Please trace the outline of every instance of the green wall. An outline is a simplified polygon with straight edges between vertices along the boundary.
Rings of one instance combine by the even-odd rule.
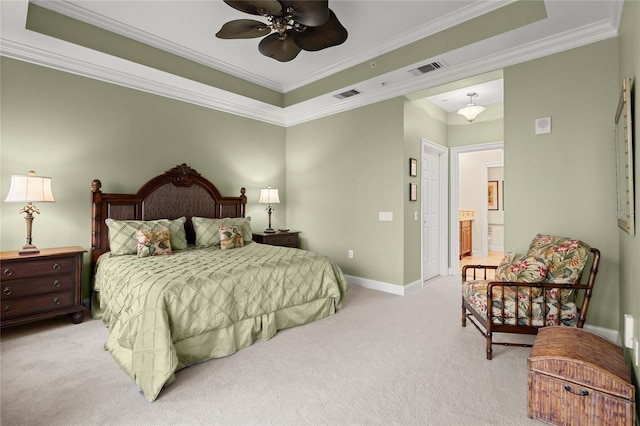
[[[634,1],[624,1],[623,18],[619,40],[619,50],[620,62],[618,78],[620,88],[623,78],[631,78],[635,81],[633,87],[635,92],[634,103],[632,107],[633,112],[635,151],[635,216],[636,235],[632,236],[621,230],[617,231],[619,239],[619,252],[620,272],[619,276],[620,290],[620,334],[623,339],[624,334],[622,318],[624,314],[630,314],[635,318],[634,337],[640,341],[640,262],[637,261],[640,257],[640,223],[637,213],[640,209],[640,198],[638,188],[640,184],[640,142],[640,97],[638,93],[638,79],[640,75],[640,28],[638,24],[640,20],[640,2]],[[634,366],[636,381],[640,379],[640,367]],[[636,397],[637,409],[640,410],[640,392],[636,391]],[[633,352],[626,348],[625,353],[630,360]]]
[[[162,97],[2,57],[0,83],[2,89],[1,106],[2,113],[1,140],[1,192],[3,199],[9,191],[10,174],[25,174],[30,170],[53,178],[53,192],[57,203],[37,205],[41,212],[33,222],[34,244],[39,247],[78,245],[88,250],[90,246],[90,194],[92,179],[100,178],[103,192],[134,192],[147,180],[181,163],[186,163],[216,184],[223,195],[240,195],[240,187],[246,187],[248,199],[247,213],[253,217],[254,229],[267,228],[267,215],[257,202],[260,188],[269,185],[285,189],[285,128],[208,109]],[[26,226],[22,215],[17,213],[23,205],[0,202],[1,250],[16,250],[25,243]],[[273,216],[273,226],[282,228],[286,221],[286,193],[282,191],[281,202]],[[90,272],[85,267],[85,278]],[[88,278],[83,285],[88,289]]]
[[[446,112],[428,103],[416,103],[406,100],[404,104],[404,149],[405,153],[404,160],[404,184],[401,189],[405,192],[404,203],[404,212],[403,216],[404,224],[404,276],[403,285],[410,284],[421,279],[422,260],[421,245],[421,222],[420,218],[421,210],[422,194],[418,192],[418,202],[413,202],[408,199],[409,183],[416,183],[421,189],[421,178],[422,138],[447,148],[448,127],[446,122],[447,116]],[[418,177],[410,177],[408,172],[409,158],[416,158],[418,162]],[[419,219],[415,221],[414,214],[417,210]]]
[[[504,108],[505,118],[504,145],[505,181],[509,182],[505,191],[505,251],[524,252],[535,233],[546,233],[578,238],[599,249],[602,255],[600,267],[586,323],[617,330],[619,323],[618,304],[619,300],[618,269],[619,256],[617,222],[608,212],[616,209],[614,138],[613,116],[616,110],[618,94],[617,73],[617,39],[610,39],[583,47],[506,68],[504,72]],[[534,132],[534,119],[549,116],[552,121],[552,130],[550,134],[536,136]]]
[[[403,211],[405,197],[404,180],[406,169],[403,147],[403,98],[397,98],[287,128],[286,168],[287,172],[287,195],[291,201],[287,207],[287,227],[302,230],[303,247],[333,257],[347,274],[399,285],[403,285],[403,258],[404,254]],[[393,222],[378,221],[378,212],[393,212]],[[349,249],[354,251],[353,260],[346,257]]]

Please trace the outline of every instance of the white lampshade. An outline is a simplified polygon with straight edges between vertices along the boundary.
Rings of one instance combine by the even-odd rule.
[[[479,95],[475,92],[471,92],[466,94],[470,99],[466,107],[460,108],[457,112],[457,114],[464,116],[469,122],[473,122],[478,115],[486,110],[484,106],[476,105],[473,101],[473,97]]]
[[[473,122],[478,115],[486,110],[486,108],[482,106],[473,104],[469,104],[469,105],[465,107],[458,110],[457,113],[465,117],[469,122]]]
[[[28,176],[20,175],[12,175],[9,192],[5,200],[7,202],[55,202],[52,192],[52,179],[49,177],[35,176],[35,172],[30,171]]]
[[[269,186],[268,188],[262,189],[260,194],[259,203],[267,204],[271,204],[280,203],[278,192],[278,189],[273,189]]]

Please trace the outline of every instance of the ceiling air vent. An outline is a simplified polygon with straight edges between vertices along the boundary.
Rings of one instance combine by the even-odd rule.
[[[341,100],[347,98],[360,94],[361,92],[356,89],[352,89],[335,95],[333,96]]]
[[[409,72],[415,75],[420,75],[443,68],[445,65],[443,62],[439,61],[435,61],[433,62],[425,65],[409,70]]]

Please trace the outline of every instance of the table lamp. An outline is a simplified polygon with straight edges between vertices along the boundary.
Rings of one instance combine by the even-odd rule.
[[[271,226],[271,214],[274,209],[272,205],[276,203],[280,203],[278,193],[278,189],[274,189],[268,186],[268,188],[262,189],[260,194],[259,203],[263,204],[267,204],[268,220],[268,228],[263,232],[268,233],[275,233],[275,231]]]
[[[38,209],[31,203],[36,202],[55,202],[52,192],[51,185],[52,179],[49,177],[36,176],[34,171],[29,171],[28,176],[20,175],[12,175],[9,192],[4,202],[25,202],[28,204],[18,213],[26,213],[25,217],[27,229],[26,245],[19,251],[19,255],[35,254],[39,253],[39,249],[32,243],[32,223],[34,218],[33,213],[40,213]]]

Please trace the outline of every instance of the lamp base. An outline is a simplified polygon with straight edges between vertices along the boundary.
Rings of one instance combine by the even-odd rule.
[[[271,228],[268,228],[264,230],[264,233],[273,233],[277,232],[275,230]]]
[[[40,250],[35,246],[30,244],[26,244],[28,245],[23,246],[21,250],[17,253],[20,255],[29,255],[36,254],[40,253]]]

